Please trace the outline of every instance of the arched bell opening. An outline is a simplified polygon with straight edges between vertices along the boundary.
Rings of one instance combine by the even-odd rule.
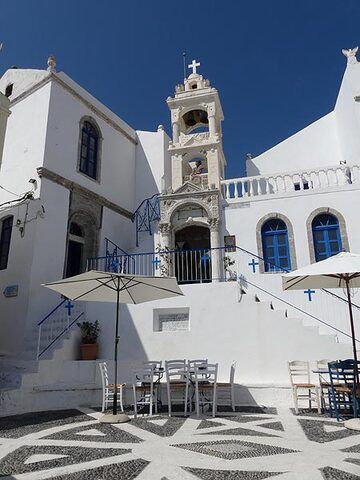
[[[192,225],[180,229],[175,232],[175,254],[174,263],[175,275],[179,283],[205,283],[211,282],[211,255],[210,232],[208,227],[197,225]]]
[[[198,109],[194,109],[187,112],[183,115],[182,120],[184,125],[184,129],[187,134],[191,133],[195,133],[208,132],[209,130],[209,124],[208,115],[206,110]]]

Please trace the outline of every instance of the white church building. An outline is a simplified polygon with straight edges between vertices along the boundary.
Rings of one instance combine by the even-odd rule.
[[[222,129],[223,114],[219,92],[198,71],[200,64],[193,61],[189,67],[192,72],[167,100],[173,126],[169,136],[160,124],[156,132],[135,130],[64,73],[56,71],[55,57],[49,57],[47,70],[11,68],[0,79],[0,284],[0,416],[16,412],[83,404],[93,405],[100,399],[97,361],[79,361],[78,320],[100,321],[99,359],[113,359],[115,305],[78,302],[72,304],[40,285],[90,269],[149,275],[175,275],[185,296],[121,308],[119,373],[123,381],[130,382],[132,370],[145,360],[205,358],[219,363],[219,379],[227,380],[231,363],[236,360],[237,402],[243,404],[288,402],[290,392],[286,361],[348,358],[351,354],[347,308],[342,290],[282,292],[280,274],[326,258],[343,250],[360,253],[360,68],[355,49],[343,51],[347,65],[334,110],[254,159],[248,154],[245,177],[226,179]],[[360,319],[360,303],[355,298],[355,321]]]

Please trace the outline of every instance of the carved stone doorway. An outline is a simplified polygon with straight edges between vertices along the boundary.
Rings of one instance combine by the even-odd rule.
[[[204,226],[193,225],[178,230],[175,234],[175,275],[179,283],[206,283],[211,282],[211,257],[210,230]]]

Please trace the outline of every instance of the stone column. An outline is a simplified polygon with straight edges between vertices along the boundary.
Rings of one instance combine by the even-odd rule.
[[[159,223],[160,241],[162,254],[161,252],[159,255],[161,263],[158,271],[160,276],[171,276],[172,272],[171,267],[172,254],[166,254],[167,251],[171,250],[171,223]]]
[[[216,250],[211,250],[212,279],[213,282],[217,282],[221,280],[222,274],[223,269],[221,264],[222,258],[222,250],[218,249],[221,245],[220,240],[220,223],[218,218],[213,218],[209,220],[210,228],[210,238],[211,248]]]
[[[1,164],[2,156],[5,137],[5,134],[8,116],[10,115],[9,106],[10,102],[9,99],[2,94],[0,92],[0,166]]]
[[[178,144],[179,141],[180,127],[178,122],[174,122],[172,126],[173,132],[173,143]]]
[[[209,115],[208,117],[209,127],[209,131],[210,137],[215,137],[216,131],[215,115]]]

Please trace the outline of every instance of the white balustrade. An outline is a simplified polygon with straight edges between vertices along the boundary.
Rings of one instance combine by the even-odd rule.
[[[286,193],[297,191],[303,191],[327,188],[359,183],[360,171],[360,166],[356,165],[350,166],[341,165],[341,166],[333,166],[317,169],[292,172],[286,172],[282,174],[277,174],[260,176],[246,177],[222,180],[221,184],[224,186],[224,195],[227,200],[266,195]]]

